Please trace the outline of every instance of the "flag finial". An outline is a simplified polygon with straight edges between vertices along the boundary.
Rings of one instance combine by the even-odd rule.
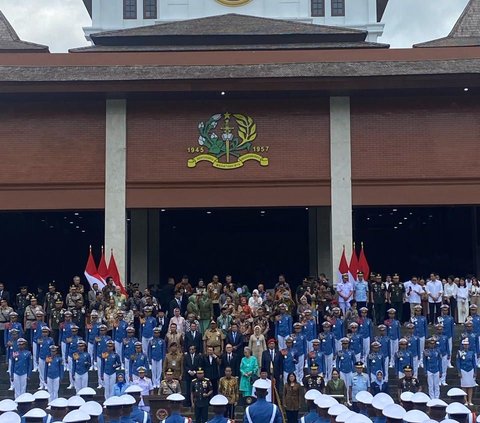
[[[361,245],[362,249],[364,245],[363,241],[362,240]]]
[[[111,250],[111,254],[113,254],[114,249],[112,247]]]
[[[91,253],[92,249],[92,245],[89,245],[89,250]]]

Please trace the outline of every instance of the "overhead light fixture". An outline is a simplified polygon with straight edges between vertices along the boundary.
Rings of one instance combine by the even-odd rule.
[[[409,218],[405,217],[402,219],[406,220]]]
[[[394,229],[398,229],[397,225],[396,227],[395,225]]]
[[[74,215],[77,216],[80,214],[77,212],[75,212]]]
[[[403,223],[404,222],[399,222],[398,225],[402,225]]]
[[[394,212],[397,212],[397,209],[395,208],[391,210]]]
[[[205,212],[210,215],[212,212],[210,211]]]
[[[310,209],[307,207],[304,209],[308,211]]]
[[[263,214],[267,213],[263,210],[259,213]]]
[[[225,91],[221,91],[220,95],[221,94],[223,96],[227,93]]]
[[[464,89],[464,92],[468,92],[469,90],[468,86],[467,88],[466,86]]]
[[[165,212],[166,210],[165,209],[161,209],[161,212]]]

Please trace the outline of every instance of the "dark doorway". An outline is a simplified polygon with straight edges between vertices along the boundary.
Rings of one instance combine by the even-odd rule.
[[[462,276],[476,273],[476,240],[474,207],[399,207],[393,206],[389,208],[354,208],[354,238],[358,243],[363,240],[371,271],[384,274],[399,273],[403,280],[408,280],[412,275],[427,276],[432,272],[439,273],[443,278],[449,275]]]
[[[84,281],[83,275],[88,255],[89,244],[94,248],[96,262],[99,257],[104,235],[104,211],[73,211],[51,212],[0,212],[0,252],[2,260],[2,265],[0,269],[0,279],[12,293],[17,293],[20,285],[27,285],[32,292],[39,286],[45,288],[54,280],[59,289],[65,290],[75,274],[80,275]]]
[[[177,279],[186,273],[194,283],[201,277],[208,283],[214,274],[218,274],[222,281],[227,274],[231,274],[236,282],[253,287],[262,281],[270,288],[277,281],[279,273],[284,273],[288,281],[294,285],[308,274],[308,211],[304,208],[272,208],[268,209],[224,209],[166,210],[160,213],[161,230],[160,237],[160,263],[161,281],[164,282],[171,275]]]

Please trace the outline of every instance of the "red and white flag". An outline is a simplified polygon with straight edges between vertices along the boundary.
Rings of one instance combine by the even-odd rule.
[[[353,283],[357,280],[357,273],[359,269],[359,264],[356,252],[355,243],[353,243],[353,246],[351,258],[349,266],[349,281]]]
[[[101,248],[101,256],[100,261],[98,267],[98,273],[102,278],[102,279],[106,281],[107,277],[110,276],[109,273],[106,262],[105,258],[105,254],[103,246]]]
[[[115,285],[120,287],[121,291],[124,295],[127,295],[126,289],[121,281],[120,275],[118,269],[114,256],[112,248],[108,268],[108,273],[111,278],[112,276],[113,282],[114,280]]]
[[[89,283],[90,287],[93,287],[93,283],[97,283],[100,290],[105,286],[105,281],[98,273],[97,267],[93,258],[92,250],[90,246],[89,254],[84,274],[86,278]]]
[[[359,257],[358,267],[361,272],[363,272],[364,280],[369,280],[369,274],[370,270],[369,265],[366,258],[364,250],[363,241],[361,244],[361,249]]]
[[[338,274],[338,280],[341,281],[342,279],[342,275],[344,274],[348,274],[349,270],[349,266],[346,258],[345,251],[345,247],[344,245],[339,265]]]

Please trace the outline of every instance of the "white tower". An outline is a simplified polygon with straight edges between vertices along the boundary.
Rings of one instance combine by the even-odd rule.
[[[86,7],[92,19],[92,26],[83,28],[88,40],[91,33],[151,25],[163,22],[176,21],[232,13],[262,17],[306,22],[315,24],[348,27],[368,31],[367,41],[376,42],[378,37],[382,35],[384,26],[381,22],[388,0],[83,0]]]

